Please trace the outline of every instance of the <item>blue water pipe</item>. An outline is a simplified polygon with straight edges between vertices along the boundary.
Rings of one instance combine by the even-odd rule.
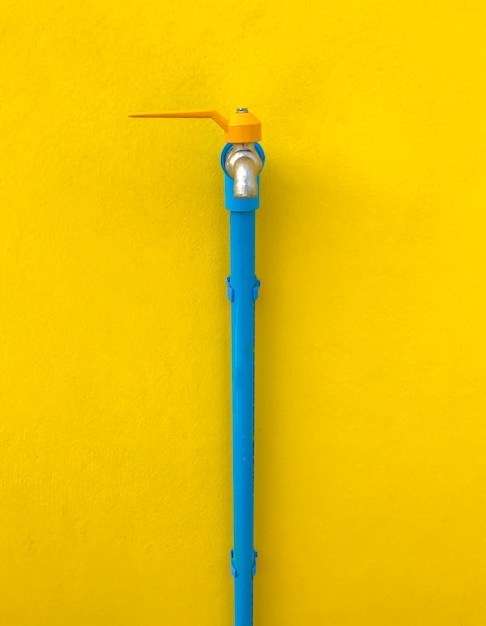
[[[216,111],[194,111],[136,114],[131,117],[160,118],[211,118],[224,129],[227,142],[222,152],[221,159],[225,183],[225,204],[230,213],[230,275],[227,279],[227,294],[231,304],[232,386],[232,452],[233,476],[234,543],[230,555],[231,569],[234,579],[234,602],[235,626],[253,626],[253,578],[256,573],[256,553],[254,547],[254,393],[255,305],[260,284],[255,274],[255,214],[260,202],[260,173],[265,160],[265,155],[259,143],[261,136],[261,125],[258,119],[245,108],[239,108],[228,120]]]
[[[234,182],[227,170],[225,163],[233,144],[226,144],[221,156],[221,162],[225,175],[225,204],[230,213],[230,275],[227,279],[227,291],[231,306],[232,382],[232,435],[234,546],[231,552],[231,568],[234,579],[234,596],[235,626],[251,626],[253,622],[253,577],[256,572],[256,553],[254,549],[254,376],[255,322],[255,301],[258,297],[260,283],[255,274],[255,213],[259,206],[259,175],[257,179],[258,193],[257,198],[234,198]],[[260,145],[255,142],[255,148],[264,164],[265,156]]]

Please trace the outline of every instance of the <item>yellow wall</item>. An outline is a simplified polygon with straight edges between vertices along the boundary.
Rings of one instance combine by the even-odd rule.
[[[224,286],[228,268],[228,216],[222,206],[222,176],[218,163],[224,135],[212,121],[128,121],[130,111],[215,107],[226,113],[246,105],[262,119],[267,157],[258,222],[258,273],[263,285],[257,307],[256,546],[261,556],[254,589],[257,626],[483,626],[486,622],[486,235],[485,4],[479,0],[307,2],[245,0],[233,8],[224,1],[2,1],[0,22],[0,265],[1,269],[0,484],[0,625],[5,626],[138,626],[232,625],[231,533],[229,308]]]

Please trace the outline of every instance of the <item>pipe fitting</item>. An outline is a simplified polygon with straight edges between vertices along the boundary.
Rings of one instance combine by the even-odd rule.
[[[258,195],[258,189],[257,178],[263,166],[262,160],[256,151],[253,143],[235,143],[226,157],[225,168],[228,173],[234,180],[234,198],[256,198]]]

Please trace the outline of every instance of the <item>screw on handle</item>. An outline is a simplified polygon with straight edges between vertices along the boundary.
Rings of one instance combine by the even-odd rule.
[[[129,117],[138,118],[206,118],[213,119],[225,132],[225,138],[228,143],[247,143],[261,140],[261,124],[258,119],[245,108],[239,108],[228,120],[221,114],[217,111],[194,111],[133,114]]]

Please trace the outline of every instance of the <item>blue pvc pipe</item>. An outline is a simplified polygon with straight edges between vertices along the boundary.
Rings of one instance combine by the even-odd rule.
[[[232,366],[233,494],[234,524],[234,547],[231,553],[231,567],[234,578],[234,598],[235,626],[253,626],[253,577],[256,572],[256,553],[254,549],[254,342],[255,310],[254,303],[258,296],[259,282],[255,275],[255,212],[259,205],[259,199],[234,199],[233,194],[233,181],[225,170],[225,186],[226,206],[230,211],[230,276],[227,280],[228,294],[231,304]],[[227,145],[223,151],[222,158],[223,170],[226,154],[232,145]],[[264,161],[264,155],[260,145],[255,145]]]
[[[231,263],[231,287],[235,293],[231,306],[232,346],[232,402],[233,424],[234,547],[232,558],[235,581],[235,626],[251,626],[252,622],[254,553],[253,541],[254,495],[254,308],[253,291],[256,282],[255,273],[255,211],[240,213],[231,211],[230,218]]]

